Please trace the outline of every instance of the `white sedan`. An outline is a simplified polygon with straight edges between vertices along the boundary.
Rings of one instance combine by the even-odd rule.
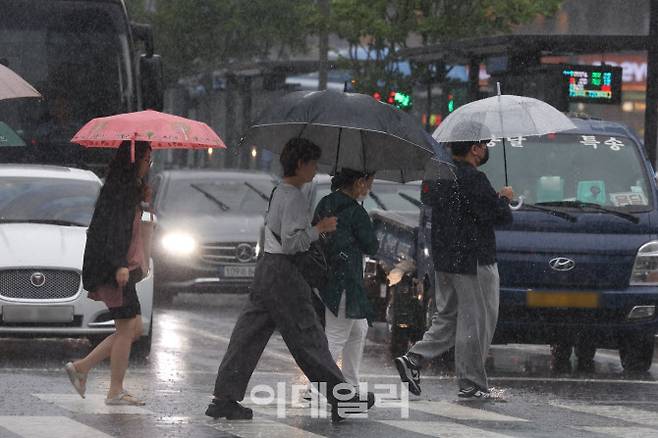
[[[102,182],[95,174],[89,171],[64,167],[10,164],[0,166],[0,337],[88,337],[95,344],[114,331],[114,321],[110,318],[105,303],[90,300],[82,285],[81,276],[86,234]],[[136,285],[141,306],[144,329],[143,337],[135,343],[133,351],[134,356],[147,356],[150,351],[152,332],[153,277],[151,268],[148,276]]]

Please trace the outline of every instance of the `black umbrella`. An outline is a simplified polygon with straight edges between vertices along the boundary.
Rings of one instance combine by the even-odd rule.
[[[426,165],[435,152],[436,144],[415,119],[395,107],[382,103],[367,95],[328,90],[293,92],[280,98],[264,111],[242,140],[242,145],[262,147],[279,154],[289,139],[299,137],[308,139],[320,146],[323,152],[320,164],[331,172],[345,168],[367,171],[377,171],[377,177],[400,182],[421,179]],[[447,165],[451,162],[450,155],[439,145],[436,156]]]

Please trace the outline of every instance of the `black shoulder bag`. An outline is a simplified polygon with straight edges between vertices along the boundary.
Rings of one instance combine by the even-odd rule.
[[[309,250],[302,253],[295,254],[290,256],[293,262],[305,280],[311,288],[322,289],[327,285],[330,277],[330,268],[323,244],[325,237],[322,233],[319,239],[311,243]],[[352,206],[348,204],[343,206],[335,211],[332,212],[334,216],[345,209]],[[270,231],[281,246],[282,244],[281,237],[270,228]],[[268,212],[274,193],[276,186],[272,191],[268,205]]]

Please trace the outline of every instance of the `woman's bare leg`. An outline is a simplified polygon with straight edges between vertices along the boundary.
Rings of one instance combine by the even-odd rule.
[[[97,364],[110,357],[112,349],[112,345],[114,341],[116,333],[108,336],[100,343],[85,357],[73,362],[76,371],[83,373],[87,373],[97,365]],[[143,332],[143,324],[141,314],[136,317],[134,341],[138,340],[141,336]]]
[[[87,373],[99,363],[111,356],[111,352],[116,333],[107,336],[101,343],[100,343],[85,357],[73,362],[75,368],[78,372]]]
[[[135,337],[135,326],[137,323],[137,317],[129,319],[121,319],[115,320],[116,332],[115,332],[110,355],[111,369],[111,376],[110,387],[108,393],[108,398],[113,398],[123,392],[123,382],[128,365],[131,347],[131,345]]]

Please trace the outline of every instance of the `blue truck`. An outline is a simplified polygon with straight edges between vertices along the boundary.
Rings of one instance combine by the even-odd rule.
[[[624,370],[645,371],[651,367],[658,324],[656,309],[658,302],[658,193],[654,171],[637,136],[626,125],[574,115],[572,120],[578,129],[548,136],[495,139],[490,142],[490,161],[482,168],[496,189],[505,185],[502,147],[506,148],[509,183],[523,201],[513,213],[514,223],[496,230],[498,267],[501,281],[499,319],[493,343],[549,344],[555,365],[565,364],[575,352],[579,367],[591,367],[597,348],[617,349]],[[390,329],[392,354],[398,354],[419,338],[431,322],[430,316],[434,310],[434,278],[430,239],[431,231],[432,198],[440,181],[425,180],[421,190],[422,207],[419,218],[403,217],[385,213],[373,215],[373,221],[383,243],[377,256],[366,265],[366,281],[370,295]]]

